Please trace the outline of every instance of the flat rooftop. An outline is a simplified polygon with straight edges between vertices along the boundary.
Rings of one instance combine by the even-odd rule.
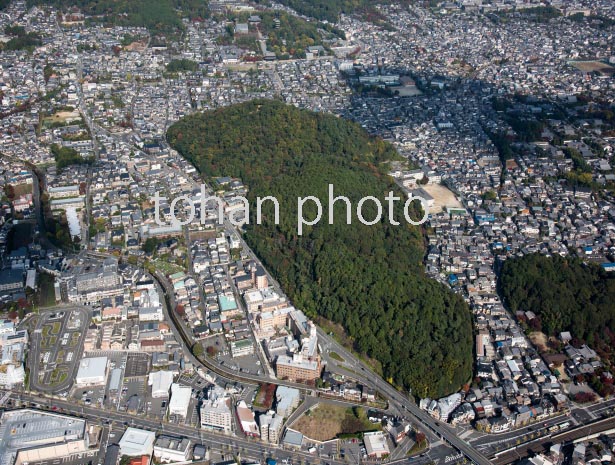
[[[28,409],[4,412],[0,420],[0,465],[12,465],[19,450],[38,446],[42,446],[74,440],[82,439],[85,434],[86,424],[85,420],[57,414],[37,411]]]

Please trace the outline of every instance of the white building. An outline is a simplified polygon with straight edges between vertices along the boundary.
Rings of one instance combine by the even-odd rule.
[[[174,375],[172,371],[166,371],[165,370],[154,372],[149,374],[148,381],[148,385],[151,386],[152,396],[154,398],[159,398],[168,397],[170,388],[173,383],[173,379]]]
[[[5,370],[0,370],[0,386],[8,388],[18,385],[23,385],[25,378],[25,371],[23,365],[17,365],[10,364],[4,366]]]
[[[294,408],[298,406],[300,402],[300,391],[297,389],[279,385],[276,390],[276,412],[278,416],[285,417],[289,417],[292,412]]]
[[[81,454],[85,453],[88,449],[94,451],[94,444],[90,444],[86,421],[78,418],[27,409],[16,410],[4,412],[0,421],[0,464],[5,465],[20,465],[30,462],[53,461],[65,458],[69,460],[76,459]]]
[[[380,459],[390,454],[389,448],[387,443],[386,436],[383,432],[379,431],[374,432],[370,432],[364,433],[364,442],[366,450],[366,454],[371,458],[375,458]]]
[[[154,455],[159,462],[167,463],[176,462],[185,462],[189,460],[191,453],[191,448],[192,444],[190,440],[186,438],[176,438],[168,436],[161,436],[155,441],[154,448]]]
[[[139,309],[139,321],[163,321],[164,317],[163,316],[162,307],[143,307]]]
[[[119,443],[121,455],[134,456],[142,456],[144,455],[151,456],[153,452],[153,447],[155,439],[155,432],[140,429],[131,427],[128,427],[126,430]]]
[[[101,385],[106,383],[108,359],[107,357],[95,357],[91,358],[86,358],[81,360],[75,381],[77,386],[86,386]]]
[[[278,444],[280,440],[280,435],[282,430],[283,422],[283,417],[276,415],[271,411],[264,415],[260,415],[259,419],[261,440],[273,444]]]
[[[185,419],[187,416],[192,393],[192,389],[189,387],[180,385],[174,382],[171,386],[171,398],[169,404],[169,415],[176,415],[180,416]]]
[[[232,426],[232,415],[229,398],[212,391],[207,400],[203,401],[200,412],[201,418],[201,428],[226,432],[226,433],[231,432]]]

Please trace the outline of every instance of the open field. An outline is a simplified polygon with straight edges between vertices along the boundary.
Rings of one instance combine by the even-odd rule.
[[[176,264],[157,258],[150,262],[154,267],[157,270],[166,275],[170,275],[181,271],[185,271],[184,268]]]
[[[293,423],[292,428],[302,433],[309,438],[320,441],[324,441],[333,439],[340,434],[349,434],[376,429],[376,426],[370,423],[365,417],[365,409],[358,408],[361,413],[357,416],[352,408],[345,407],[322,403],[319,403],[303,414],[297,421]]]
[[[75,111],[61,111],[56,113],[50,117],[53,120],[67,120],[73,118],[80,118],[80,116],[79,112]]]
[[[434,198],[434,206],[430,209],[430,213],[439,213],[444,207],[455,208],[464,208],[451,190],[444,186],[439,184],[427,184],[419,187],[421,187]]]
[[[615,68],[605,63],[598,61],[572,61],[574,62],[569,62],[569,64],[583,72],[587,72],[588,73],[593,72],[597,72],[603,74],[608,74],[610,75],[615,73]]]
[[[60,123],[64,124],[81,120],[81,114],[77,111],[60,111],[43,119],[45,124],[49,124]]]

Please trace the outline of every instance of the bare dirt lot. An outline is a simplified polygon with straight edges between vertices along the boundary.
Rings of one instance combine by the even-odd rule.
[[[361,414],[362,418],[357,417],[353,412],[352,408],[320,403],[313,407],[292,424],[292,428],[302,433],[307,437],[319,441],[324,441],[332,439],[341,433],[352,433],[369,430],[375,427]]]
[[[45,117],[45,121],[52,123],[66,123],[70,121],[73,121],[81,119],[81,115],[76,111],[59,111],[53,115],[46,118]]]
[[[605,63],[598,61],[581,61],[579,62],[571,62],[570,64],[581,71],[586,72],[598,72],[604,74],[615,74],[615,68]]]
[[[547,338],[545,334],[541,332],[533,332],[529,334],[529,336],[530,340],[534,346],[538,349],[538,351],[542,353],[547,351]]]
[[[462,205],[456,197],[453,192],[443,185],[435,184],[428,184],[421,187],[434,198],[434,206],[430,209],[430,213],[439,213],[444,207],[453,208],[463,208]]]

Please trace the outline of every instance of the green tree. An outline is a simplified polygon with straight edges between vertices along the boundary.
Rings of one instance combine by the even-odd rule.
[[[456,390],[470,378],[472,369],[472,329],[471,314],[466,303],[449,289],[426,276],[422,264],[424,253],[422,230],[404,222],[403,204],[396,203],[393,215],[403,223],[395,227],[384,219],[371,227],[359,223],[355,214],[351,225],[346,224],[346,207],[342,201],[335,204],[333,225],[325,219],[314,226],[306,227],[302,236],[297,231],[297,198],[312,195],[324,200],[323,211],[327,215],[328,184],[334,184],[335,194],[347,196],[353,205],[368,195],[381,198],[390,190],[404,197],[388,175],[388,161],[400,158],[392,146],[377,138],[370,137],[359,125],[331,115],[312,113],[275,101],[257,100],[205,113],[191,115],[174,124],[167,133],[168,141],[207,177],[231,176],[241,178],[249,188],[250,222],[246,227],[245,239],[297,305],[312,318],[320,316],[343,325],[354,341],[355,349],[379,361],[387,378],[419,395],[437,397]],[[263,204],[263,222],[256,226],[255,198],[272,195],[280,200],[279,224],[275,223],[272,202]],[[364,203],[364,218],[374,218],[377,214],[375,205]],[[314,203],[305,203],[304,215],[313,219],[317,212]],[[420,217],[419,206],[415,205],[413,215]]]

